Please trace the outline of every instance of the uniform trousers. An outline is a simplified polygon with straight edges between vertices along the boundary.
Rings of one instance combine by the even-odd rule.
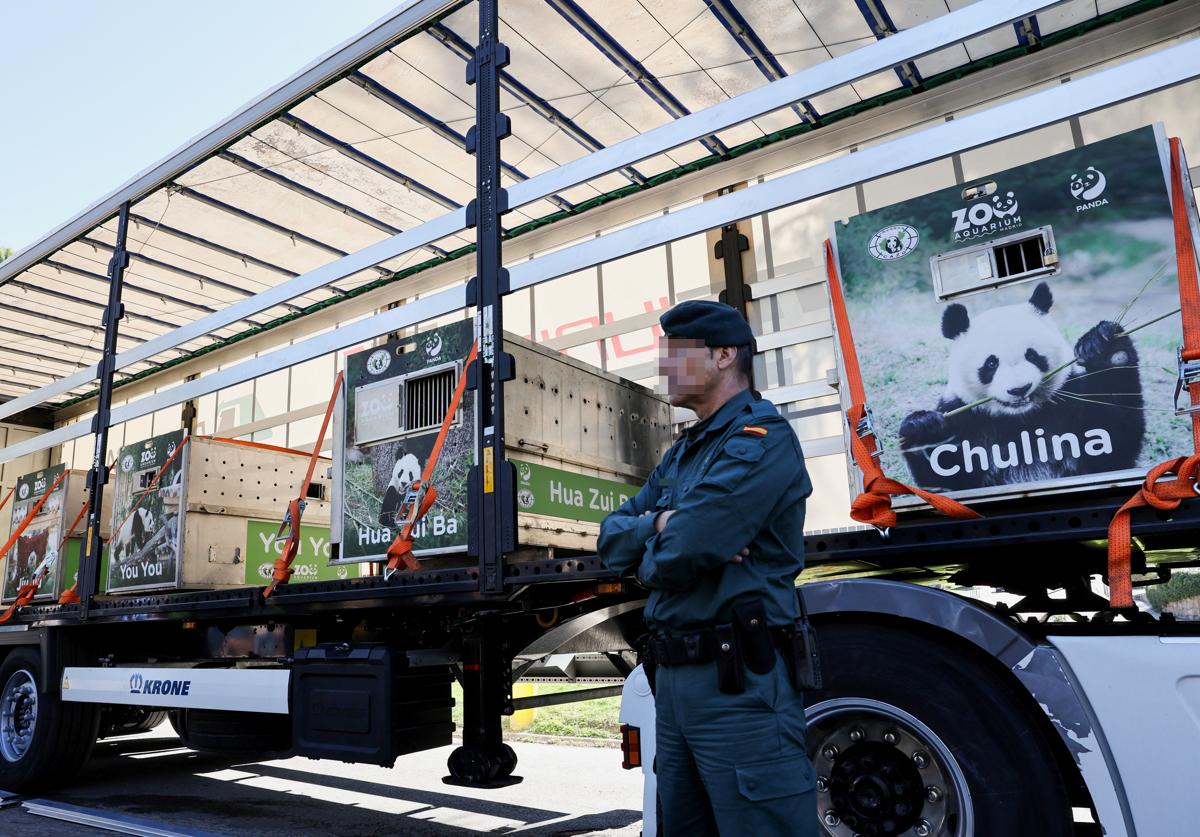
[[[773,671],[761,675],[745,670],[746,690],[740,694],[725,694],[718,690],[716,663],[658,666],[656,677],[656,747],[655,768],[662,809],[663,832],[668,837],[700,837],[705,834],[726,837],[816,837],[818,833],[814,772],[805,748],[805,719],[802,698],[792,684],[784,659],[777,652]]]

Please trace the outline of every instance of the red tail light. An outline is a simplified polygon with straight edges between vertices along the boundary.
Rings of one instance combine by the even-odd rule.
[[[634,769],[642,766],[640,743],[640,728],[623,723],[620,728],[622,737],[623,769]]]

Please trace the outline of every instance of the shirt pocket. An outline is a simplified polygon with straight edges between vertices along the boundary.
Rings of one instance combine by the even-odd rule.
[[[727,441],[718,455],[702,477],[704,481],[710,483],[727,492],[733,492],[747,475],[759,467],[765,451],[765,446],[761,441],[736,437]]]
[[[664,488],[661,491],[654,507],[654,511],[662,511],[672,509],[673,490],[670,488]]]

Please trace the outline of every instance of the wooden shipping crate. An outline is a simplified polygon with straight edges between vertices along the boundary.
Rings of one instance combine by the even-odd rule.
[[[88,498],[87,471],[75,469],[67,471],[64,479],[55,486],[66,465],[60,464],[19,477],[13,493],[10,531],[15,531],[28,514],[53,486],[53,491],[4,559],[2,588],[0,602],[7,603],[15,599],[21,586],[32,581],[38,567],[49,551],[55,552],[54,563],[33,597],[35,602],[56,601],[63,590],[73,586],[78,568],[82,534],[86,528],[86,518],[73,529],[74,536],[63,540]],[[112,505],[111,491],[103,495],[101,537],[106,539],[110,530],[107,522]]]
[[[505,385],[505,449],[514,467],[518,510],[518,544],[527,551],[594,550],[600,521],[629,495],[637,491],[671,443],[670,405],[653,391],[516,336],[505,335],[505,349],[515,357],[516,378]],[[430,330],[352,355],[348,360],[346,395],[335,433],[337,467],[342,492],[340,562],[381,561],[399,528],[395,516],[405,491],[422,472],[474,337],[470,320]],[[476,409],[474,394],[467,392],[451,426],[433,480],[439,499],[416,530],[416,555],[423,560],[464,553],[467,540],[467,476],[474,459]]]
[[[258,563],[248,571],[249,555],[263,552],[255,545],[265,527],[277,527],[290,501],[297,496],[310,458],[303,452],[201,436],[186,437],[181,430],[121,448],[114,486],[113,536],[108,577],[108,593],[156,590],[231,588],[258,583]],[[314,472],[303,517],[304,528],[328,531],[330,516],[329,459],[320,459]],[[150,482],[161,469],[159,483],[150,489]],[[283,540],[269,542],[268,549],[280,547]]]

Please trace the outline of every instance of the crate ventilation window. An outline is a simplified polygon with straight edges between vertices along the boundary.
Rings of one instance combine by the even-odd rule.
[[[982,290],[994,289],[1004,285],[1054,273],[1058,271],[1059,259],[1051,226],[1044,226],[931,257],[931,268],[935,291],[939,299],[944,300]]]
[[[357,387],[354,393],[355,445],[372,444],[391,440],[411,434],[428,432],[439,427],[451,400],[461,372],[460,364],[456,362],[422,370]]]
[[[438,428],[441,423],[452,399],[457,380],[456,368],[448,368],[418,377],[408,378],[405,382],[405,390],[404,431],[409,432]]]

